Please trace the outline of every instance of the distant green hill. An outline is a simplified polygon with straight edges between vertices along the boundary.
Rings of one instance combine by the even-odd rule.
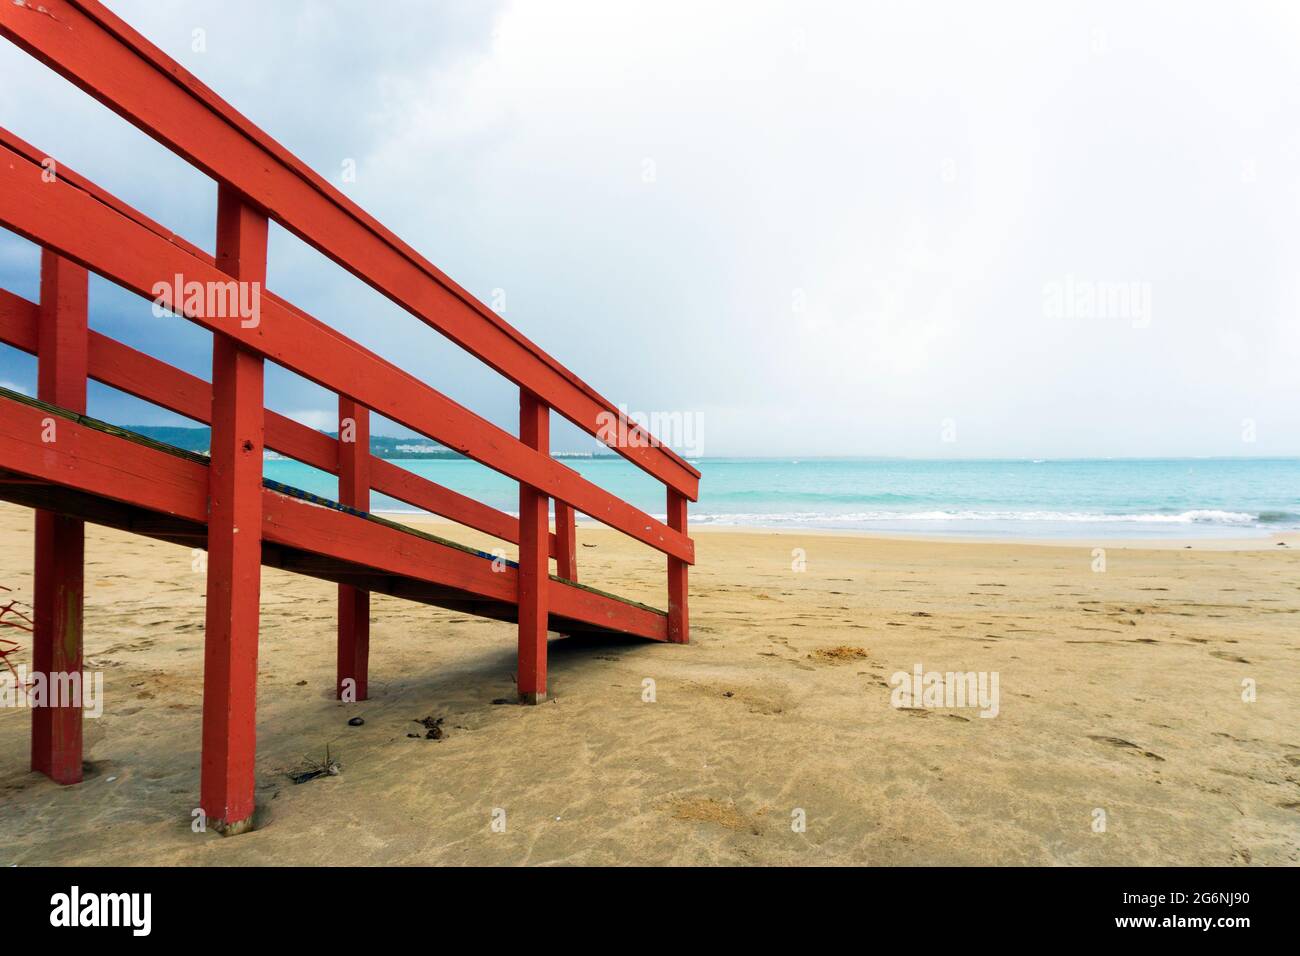
[[[208,453],[210,429],[206,427],[190,427],[133,425],[125,428],[160,442],[193,452]]]
[[[384,436],[372,436],[370,442],[371,455],[387,459],[415,458],[424,459],[457,459],[465,457],[437,443],[425,439]],[[134,425],[127,428],[155,440],[192,452],[207,453],[210,446],[210,428],[203,427]],[[330,437],[337,438],[337,432],[326,432]]]
[[[466,457],[431,440],[420,438],[401,438],[390,436],[371,436],[370,449],[372,455],[386,459],[461,459]],[[207,454],[210,446],[210,429],[205,427],[134,425],[123,427],[160,442],[192,452]],[[561,459],[609,458],[615,457],[607,452],[554,452],[553,457]],[[332,438],[337,438],[337,431],[323,433]]]

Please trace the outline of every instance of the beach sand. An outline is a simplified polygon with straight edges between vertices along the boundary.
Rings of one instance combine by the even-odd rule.
[[[87,780],[66,789],[28,771],[30,712],[0,709],[0,864],[1298,864],[1300,856],[1300,536],[1288,546],[1135,548],[1104,541],[1106,571],[1094,572],[1092,546],[906,540],[821,534],[701,531],[691,585],[691,645],[567,638],[550,643],[552,701],[536,707],[492,703],[513,696],[514,627],[378,596],[372,606],[371,700],[350,706],[333,701],[335,586],[264,569],[258,716],[258,830],[235,838],[192,832],[191,813],[198,802],[204,581],[186,549],[91,526],[87,544],[86,657],[105,676],[105,714],[86,723]],[[663,607],[663,560],[616,532],[581,525],[579,565],[582,580]],[[982,719],[978,707],[899,710],[891,705],[891,674],[924,670],[998,672],[998,716]],[[0,504],[0,583],[31,601],[32,512]],[[328,748],[343,772],[295,786],[286,774]],[[427,740],[417,719],[443,717],[444,740]],[[25,644],[14,663],[30,663],[28,635],[5,631]],[[793,549],[804,549],[807,570],[792,571]],[[1243,679],[1254,680],[1258,699],[1243,702]],[[654,702],[642,701],[646,679],[654,681]],[[492,545],[461,530],[457,540]]]

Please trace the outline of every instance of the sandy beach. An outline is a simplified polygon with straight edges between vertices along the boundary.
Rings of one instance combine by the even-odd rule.
[[[258,830],[232,839],[191,831],[198,790],[204,580],[186,549],[91,526],[87,530],[86,665],[105,674],[104,716],[86,722],[87,780],[66,789],[28,771],[29,712],[0,709],[0,864],[1037,864],[1296,865],[1300,849],[1300,541],[1142,547],[1120,543],[1020,544],[713,530],[698,533],[690,646],[569,638],[551,641],[551,701],[535,708],[492,702],[513,697],[514,627],[378,596],[372,606],[371,700],[349,706],[333,701],[335,586],[264,568],[258,717]],[[579,527],[581,580],[663,607],[662,560],[614,531]],[[978,707],[892,707],[891,675],[924,670],[997,673],[998,715],[984,719]],[[32,512],[0,505],[0,583],[31,602]],[[343,771],[296,786],[287,775],[328,749]],[[443,740],[427,740],[421,718],[442,718]],[[13,663],[30,664],[27,635],[5,632],[24,643]],[[492,541],[458,529],[456,539],[491,547]],[[1256,700],[1243,701],[1244,680],[1254,681]]]

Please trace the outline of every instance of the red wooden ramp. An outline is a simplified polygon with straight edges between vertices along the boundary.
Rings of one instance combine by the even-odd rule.
[[[0,291],[0,342],[38,356],[38,400],[0,389],[0,498],[37,508],[34,671],[61,674],[81,671],[83,521],[207,550],[208,556],[201,803],[210,823],[225,833],[248,829],[253,815],[258,607],[262,564],[338,582],[338,695],[345,700],[366,698],[371,591],[518,624],[519,695],[531,704],[546,698],[547,631],[615,633],[682,644],[688,639],[687,572],[695,551],[687,530],[687,502],[697,500],[699,473],[317,175],[103,6],[92,0],[43,0],[42,4],[0,4],[0,33],[218,182],[216,256],[191,245],[34,147],[0,128],[0,224],[43,248],[39,303]],[[272,219],[516,384],[521,397],[518,433],[503,430],[265,289],[268,222]],[[172,312],[214,332],[211,382],[194,376],[88,328],[87,284],[91,271],[151,301],[167,295]],[[368,454],[369,417],[372,410],[518,481],[518,519]],[[658,610],[579,584],[574,541],[574,514],[581,512],[666,555],[668,610]],[[550,457],[549,426],[552,410],[594,436],[619,438],[612,448],[665,485],[667,521],[662,523]],[[92,379],[212,427],[210,457],[190,454],[85,415],[86,382]],[[263,369],[267,359],[308,378],[339,396],[338,440],[263,408]],[[34,708],[32,766],[62,783],[81,779],[81,713],[73,706]],[[518,546],[519,562],[510,562],[367,513],[372,489]],[[263,479],[263,449],[272,450],[339,476],[339,502],[321,499]],[[255,300],[257,315],[235,307]]]

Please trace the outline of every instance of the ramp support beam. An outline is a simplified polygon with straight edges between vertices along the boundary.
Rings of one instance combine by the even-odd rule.
[[[208,565],[204,673],[201,804],[209,824],[224,834],[241,833],[253,827],[256,738],[256,698],[261,558],[263,442],[264,437],[263,358],[224,334],[213,336],[213,391],[209,498]],[[240,284],[240,301],[256,301],[266,280],[267,217],[227,185],[219,188],[217,227],[217,265]],[[232,325],[253,320],[237,316],[224,319]]]
[[[82,719],[84,572],[84,522],[78,519],[38,509],[35,521],[33,671],[45,681],[45,699],[33,708],[31,767],[63,785],[82,781],[83,737]],[[88,363],[88,271],[49,250],[42,250],[38,328],[38,398],[83,415],[86,410]],[[49,416],[41,421],[43,444],[57,444],[60,420]]]
[[[536,704],[545,701],[547,694],[547,643],[549,571],[549,497],[540,490],[520,480],[519,489],[518,657],[517,688],[522,702]],[[519,440],[542,454],[549,454],[549,408],[536,396],[521,388]]]
[[[670,642],[684,644],[689,642],[688,585],[689,564],[670,555],[667,559],[668,587],[668,638]],[[687,534],[687,498],[671,487],[667,491],[667,523],[669,527],[683,534]]]
[[[339,700],[354,702],[368,699],[368,674],[370,591],[347,584],[338,584],[338,632],[336,693]],[[369,409],[344,396],[339,396],[339,503],[365,512],[370,510],[371,470]]]

